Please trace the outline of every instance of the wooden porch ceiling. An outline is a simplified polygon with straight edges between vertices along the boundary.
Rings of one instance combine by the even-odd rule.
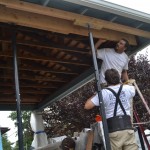
[[[47,101],[47,98],[50,97],[73,81],[91,68],[92,68],[92,59],[88,36],[87,23],[90,23],[91,29],[93,33],[95,44],[102,39],[107,40],[99,47],[113,47],[118,40],[122,38],[126,38],[132,46],[135,49],[138,45],[136,36],[140,36],[146,38],[150,38],[150,32],[114,23],[77,14],[42,6],[15,0],[0,0],[0,74],[1,72],[0,81],[0,109],[14,109],[16,101],[15,98],[15,88],[13,73],[13,62],[12,39],[14,32],[16,33],[16,40],[18,55],[19,78],[20,86],[21,102],[25,109],[38,109],[44,106]],[[6,105],[12,105],[12,107],[8,106]]]

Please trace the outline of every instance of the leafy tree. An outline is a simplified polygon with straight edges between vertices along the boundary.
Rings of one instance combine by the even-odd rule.
[[[24,147],[26,147],[26,149],[29,149],[31,145],[31,143],[33,139],[33,134],[30,124],[30,120],[31,112],[27,111],[23,111],[22,114],[22,119],[23,133],[23,139]],[[17,128],[17,114],[16,112],[12,112],[9,117],[10,119],[11,117],[11,120],[15,121],[15,125]],[[18,140],[14,149],[14,150],[18,150]]]
[[[148,55],[147,52],[144,56],[144,54],[139,55],[136,60],[133,56],[129,64],[129,77],[135,79],[138,86],[146,101],[149,107],[150,107],[150,61],[148,59]],[[138,110],[138,115],[142,122],[148,122],[150,119],[150,117],[143,103],[138,94],[137,93],[134,99],[134,107],[135,105],[137,112]],[[148,124],[144,127],[149,128],[150,128],[150,124]]]
[[[84,127],[89,127],[92,122],[94,122],[95,115],[98,113],[98,109],[94,109],[89,111],[84,110],[84,104],[87,99],[91,96],[92,96],[95,91],[95,83],[96,82],[92,81],[79,89],[68,96],[67,96],[61,100],[56,102],[52,105],[45,109],[43,113],[43,117],[45,121],[46,131],[49,137],[52,137],[64,135],[72,135],[74,131],[81,131]],[[148,60],[147,55],[140,55],[136,61],[135,58],[136,57],[132,57],[129,64],[129,77],[133,79],[135,79],[149,106],[150,106],[150,64]],[[150,120],[150,118],[146,110],[142,104],[140,99],[138,95],[136,95],[134,102],[136,108],[141,119],[141,121],[146,121]],[[145,126],[149,128],[150,125]]]
[[[58,101],[52,105],[45,109],[45,110],[43,113],[43,118],[45,121],[46,131],[49,137],[59,136],[64,135],[72,135],[73,132],[78,131],[80,132],[83,128],[88,127],[89,127],[91,122],[94,122],[95,114],[99,113],[97,108],[88,111],[83,109],[84,108],[84,104],[87,98],[89,98],[95,91],[94,82],[91,82],[81,88],[63,99],[60,101]]]
[[[3,134],[2,137],[2,141],[3,149],[6,150],[11,150],[12,146],[11,148],[12,143],[8,140],[8,138],[6,134]]]

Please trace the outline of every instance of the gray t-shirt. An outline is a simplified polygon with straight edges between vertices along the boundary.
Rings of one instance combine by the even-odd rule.
[[[107,69],[112,69],[112,68],[117,70],[119,73],[120,75],[120,77],[123,70],[128,70],[128,65],[129,59],[125,52],[121,53],[114,52],[116,51],[112,48],[105,48],[103,49],[97,50],[97,58],[102,59],[100,60],[104,60],[103,61],[100,71],[100,83],[106,83],[104,74]]]

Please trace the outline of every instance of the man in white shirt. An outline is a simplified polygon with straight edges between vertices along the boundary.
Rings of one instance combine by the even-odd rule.
[[[117,43],[115,48],[105,48],[97,50],[97,58],[103,60],[103,62],[100,71],[100,78],[101,88],[103,88],[107,86],[106,80],[105,79],[104,74],[107,69],[112,69],[110,68],[116,69],[119,73],[122,82],[127,82],[129,80],[127,72],[128,68],[128,65],[129,59],[125,52],[123,52],[129,48],[129,43],[126,39],[122,39]],[[133,123],[133,104],[131,100],[131,119]],[[103,41],[99,40],[95,46],[96,48],[101,44],[105,41]]]
[[[105,73],[105,79],[108,85],[108,88],[103,89],[102,92],[103,100],[105,108],[106,117],[108,126],[109,134],[111,145],[112,150],[138,150],[135,138],[134,131],[132,128],[132,125],[130,115],[131,115],[130,110],[131,99],[134,97],[135,93],[135,89],[133,86],[120,84],[120,76],[117,70],[113,69],[108,69]],[[85,109],[91,109],[96,106],[99,106],[99,101],[98,94],[96,94],[96,95],[88,99],[86,103],[85,104]]]
[[[129,58],[128,57],[124,51],[127,49],[128,49],[129,45],[128,41],[126,39],[122,39],[117,43],[115,48],[105,48],[97,50],[97,58],[103,60],[103,61],[100,71],[100,83],[102,84],[106,84],[105,77],[104,79],[104,74],[107,69],[112,69],[110,68],[116,69],[119,73],[119,74],[121,77],[123,82],[128,80],[128,76],[127,74]],[[96,45],[95,47],[97,47]]]

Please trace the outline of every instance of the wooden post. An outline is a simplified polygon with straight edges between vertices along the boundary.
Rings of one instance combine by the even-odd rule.
[[[86,150],[92,150],[93,139],[94,135],[93,131],[88,131],[88,135],[87,140]]]

